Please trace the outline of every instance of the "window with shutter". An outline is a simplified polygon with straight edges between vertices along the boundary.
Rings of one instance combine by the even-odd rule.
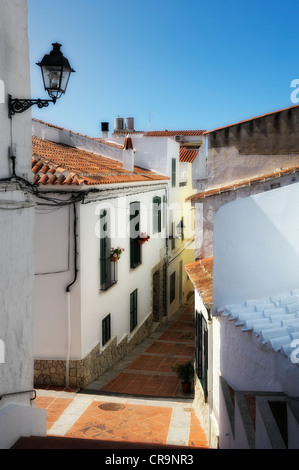
[[[140,234],[140,202],[134,202],[130,204],[130,267],[133,269],[138,266],[141,262],[141,247],[138,241],[138,237]]]
[[[102,321],[102,344],[103,346],[110,340],[111,336],[111,316],[109,313]]]
[[[138,303],[137,305],[138,300],[137,293],[138,295],[138,291],[136,288],[130,295],[130,332],[132,332],[137,325],[137,315]]]
[[[116,271],[117,268],[116,263],[111,263],[111,240],[109,234],[110,230],[109,223],[109,216],[107,210],[102,210],[100,214],[100,280],[101,290],[106,290],[117,282],[117,278]]]
[[[153,233],[160,233],[161,231],[161,197],[157,197],[157,196],[153,198]]]
[[[172,174],[171,179],[172,187],[175,187],[176,185],[176,159],[172,159]]]
[[[170,279],[170,303],[172,303],[175,298],[175,286],[176,278],[176,274],[175,272],[171,274]]]
[[[196,312],[196,359],[195,363],[196,369],[196,373],[201,383],[204,393],[206,400],[208,393],[208,332],[207,323],[202,313]]]

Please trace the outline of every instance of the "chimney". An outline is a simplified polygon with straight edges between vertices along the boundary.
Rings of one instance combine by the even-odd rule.
[[[126,171],[133,172],[134,170],[134,150],[132,140],[130,137],[126,137],[123,150],[123,167]]]
[[[108,139],[109,127],[109,123],[107,122],[102,122],[101,124],[102,138],[105,139],[103,140]]]
[[[124,127],[124,118],[118,117],[116,118],[114,118],[114,132],[123,131]]]
[[[125,119],[125,130],[128,132],[134,132],[134,118],[132,117],[128,117],[126,118]]]

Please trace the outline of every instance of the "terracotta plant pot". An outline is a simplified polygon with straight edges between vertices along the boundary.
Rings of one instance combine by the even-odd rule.
[[[138,241],[139,245],[143,245],[144,244],[146,240],[138,239]]]
[[[120,258],[115,257],[111,257],[111,261],[113,262],[117,262],[119,259]]]

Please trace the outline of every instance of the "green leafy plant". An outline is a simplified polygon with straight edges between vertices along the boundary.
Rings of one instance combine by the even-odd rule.
[[[178,378],[183,382],[181,383],[190,383],[192,380],[194,376],[194,366],[192,361],[190,361],[184,364],[176,364],[172,369],[173,371],[177,373]]]

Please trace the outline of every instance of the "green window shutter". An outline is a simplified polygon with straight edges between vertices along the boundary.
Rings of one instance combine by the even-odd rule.
[[[157,197],[157,196],[153,198],[153,233],[160,233],[161,231],[161,197]]]
[[[141,247],[138,242],[138,236],[140,233],[140,202],[134,202],[130,204],[130,268],[134,268],[141,263]]]
[[[167,200],[165,195],[163,195],[163,228],[167,227],[166,226],[167,209]]]
[[[111,250],[111,240],[109,236],[108,213],[106,210],[102,210],[100,214],[100,277],[101,289],[105,290],[110,285],[116,281],[112,279],[112,270],[110,258]]]
[[[172,159],[172,174],[171,179],[172,183],[172,187],[175,187],[176,185],[176,159]]]
[[[175,298],[175,286],[176,278],[176,274],[175,272],[171,274],[170,279],[170,303],[172,303]]]
[[[138,290],[136,288],[130,295],[130,331],[131,333],[136,326],[137,324],[137,307],[138,309],[137,300],[138,300],[137,295]]]
[[[204,393],[206,400],[208,393],[208,332],[207,323],[202,313],[196,312],[196,365],[196,373],[201,383]]]

